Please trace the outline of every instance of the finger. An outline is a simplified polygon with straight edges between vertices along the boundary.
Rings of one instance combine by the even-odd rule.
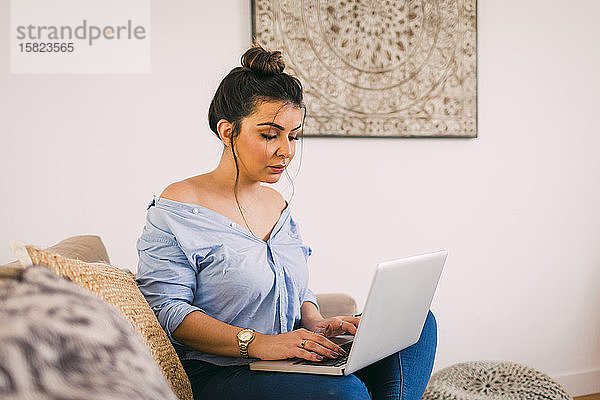
[[[359,323],[361,319],[361,317],[347,316],[342,316],[344,317],[339,317],[339,318],[356,326],[358,326]]]
[[[315,333],[318,334],[325,335],[326,328],[320,328],[316,330]]]
[[[359,322],[360,323],[361,318],[360,316],[358,317],[345,317],[344,320],[345,320],[352,323],[353,325],[358,326]]]
[[[326,337],[330,337],[337,336],[337,335],[345,333],[345,332],[341,326],[343,322],[340,317],[335,317],[331,323],[327,325],[327,330],[325,331],[325,335]],[[341,319],[336,319],[339,318]]]
[[[326,337],[319,334],[312,334],[314,335],[308,339],[311,341],[317,343],[322,346],[326,348],[339,354],[345,355],[346,353],[340,346],[334,343],[328,339]]]
[[[296,357],[304,359],[311,361],[321,361],[325,358],[322,355],[316,354],[309,351],[301,348],[297,348]]]
[[[341,325],[342,330],[345,332],[347,332],[353,335],[355,335],[357,330],[356,326],[352,323],[348,321],[343,321]]]
[[[322,345],[318,343],[313,341],[307,340],[305,344],[304,349],[315,352],[321,355],[325,356],[329,358],[335,358],[339,357],[340,353],[323,346]]]
[[[334,336],[335,328],[335,327],[330,324],[328,324],[328,325],[325,332],[325,336]]]

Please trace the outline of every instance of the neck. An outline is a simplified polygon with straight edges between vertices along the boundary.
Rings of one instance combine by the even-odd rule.
[[[217,167],[212,171],[209,174],[221,192],[228,197],[233,196],[235,187],[236,177],[236,166],[231,152],[227,147],[223,151],[220,161]],[[239,199],[250,198],[255,198],[261,189],[261,182],[250,179],[244,172],[240,161],[238,158],[238,165],[240,169],[237,187],[237,195]]]

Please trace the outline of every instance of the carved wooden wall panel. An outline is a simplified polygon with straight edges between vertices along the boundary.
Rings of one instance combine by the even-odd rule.
[[[253,0],[253,35],[260,44],[271,50],[277,49],[283,52],[287,71],[299,77],[304,85],[307,114],[304,132],[306,136],[477,137],[476,64],[476,0],[389,0]]]

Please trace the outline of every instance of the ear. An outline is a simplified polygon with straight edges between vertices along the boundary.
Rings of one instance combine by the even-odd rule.
[[[217,129],[220,138],[226,147],[230,147],[231,145],[231,138],[233,134],[233,124],[228,121],[224,119],[222,119],[218,121],[217,125]]]

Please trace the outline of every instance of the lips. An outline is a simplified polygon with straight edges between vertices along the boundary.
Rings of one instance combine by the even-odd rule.
[[[274,166],[269,166],[269,167],[272,171],[277,173],[281,173],[285,170],[286,166],[284,165],[276,165]]]

